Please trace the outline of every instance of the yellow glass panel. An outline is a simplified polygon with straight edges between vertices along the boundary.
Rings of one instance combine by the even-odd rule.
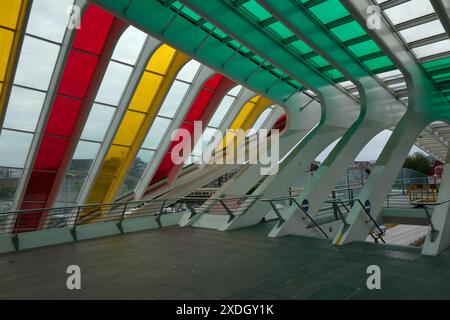
[[[249,101],[252,102],[257,103],[258,101],[261,97],[260,96],[256,96],[254,97]]]
[[[136,136],[139,131],[143,121],[144,121],[145,115],[143,114],[131,111],[127,111],[124,117],[116,134],[114,139],[113,144],[131,146]]]
[[[4,81],[5,77],[6,70],[8,66],[9,61],[14,38],[14,32],[0,28],[0,81]]]
[[[3,83],[0,82],[0,95],[1,95],[3,87]]]
[[[273,104],[270,100],[260,96],[256,96],[246,103],[237,116],[233,122],[230,129],[235,130],[239,129],[248,130],[252,128],[257,119],[260,115],[265,109]],[[229,147],[230,145],[235,139],[232,139],[236,136],[233,134],[227,133],[218,147],[218,150]]]
[[[235,120],[233,122],[231,126],[231,129],[243,129],[245,130],[250,128],[244,128],[243,125],[246,119],[255,107],[255,103],[253,101],[252,103],[253,98],[251,101],[246,103],[239,113]]]
[[[165,44],[158,48],[149,61],[147,66],[147,70],[159,73],[165,75],[171,63],[174,56],[175,56],[176,50],[173,48]]]
[[[16,29],[17,23],[22,2],[22,0],[0,0],[0,25],[5,26],[12,29]]]
[[[87,201],[88,203],[101,202],[108,202],[113,200],[133,161],[144,139],[176,76],[181,68],[190,60],[188,56],[178,52],[168,46],[164,45],[154,53],[147,66],[152,72],[146,71],[142,77],[132,100],[115,136],[113,143],[96,181]],[[152,73],[153,71],[163,72],[164,76]],[[113,165],[105,163],[109,160]],[[123,145],[128,146],[125,148],[118,145]],[[102,181],[98,181],[101,177]]]
[[[109,150],[99,175],[102,176],[115,176],[117,172],[124,160],[128,154],[130,149],[127,147],[113,145]]]
[[[88,199],[88,203],[102,203],[108,191],[110,186],[113,182],[115,178],[113,177],[97,177],[96,181]],[[88,214],[93,211],[88,209],[80,215],[82,217]]]
[[[129,109],[135,110],[143,112],[147,112],[161,84],[163,77],[149,72],[144,72],[143,76],[142,76],[131,102],[130,101]]]

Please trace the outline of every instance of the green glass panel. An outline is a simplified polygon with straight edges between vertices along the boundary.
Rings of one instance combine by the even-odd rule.
[[[380,50],[376,43],[372,40],[368,40],[354,45],[349,46],[349,48],[355,55],[359,57],[376,52],[379,52]]]
[[[282,71],[277,68],[273,68],[272,71],[273,72],[280,77],[282,76],[286,76],[285,75]]]
[[[281,23],[281,22],[278,21],[268,26],[267,28],[274,32],[276,34],[282,39],[284,39],[290,37],[294,35],[288,28]]]
[[[189,16],[192,20],[197,21],[201,19],[202,18],[190,9],[186,7],[185,6],[182,10],[183,13]]]
[[[262,57],[258,56],[254,56],[253,59],[257,61],[259,63],[263,63],[264,61],[264,59]]]
[[[434,80],[439,82],[442,81],[448,81],[446,80],[450,79],[450,71],[449,73],[445,73],[437,75],[432,77],[433,79]]]
[[[329,64],[325,59],[320,56],[316,56],[309,59],[307,60],[310,61],[316,66],[320,68],[321,67],[328,66]]]
[[[247,48],[248,47],[242,46],[240,50],[240,51],[245,53],[246,54],[250,52],[250,51],[252,51]]]
[[[344,77],[344,75],[342,73],[335,69],[331,70],[324,72],[330,77],[333,79],[336,79]]]
[[[377,58],[375,58],[370,60],[364,61],[364,63],[369,69],[373,70],[382,68],[393,65],[389,58],[385,56]]]
[[[317,5],[310,8],[310,10],[322,23],[326,24],[349,15],[348,11],[345,8],[340,2],[339,0],[330,0],[321,3]]]
[[[221,30],[216,28],[213,32],[214,34],[218,36],[218,37],[223,39],[223,38],[227,37],[227,34],[222,31]]]
[[[261,21],[271,17],[271,14],[260,5],[254,0],[250,0],[242,5],[241,7],[249,14],[256,18],[256,20]]]
[[[302,54],[305,54],[313,51],[313,49],[307,45],[307,44],[300,40],[298,40],[294,42],[289,45],[293,47],[297,50]]]
[[[209,30],[210,30],[214,29],[214,25],[210,24],[212,23],[206,22],[202,25]]]
[[[448,58],[444,58],[436,60],[423,63],[424,68],[428,71],[437,70],[445,67],[449,67],[450,65],[450,57],[446,57]]]
[[[233,40],[229,42],[230,44],[231,45],[236,48],[238,48],[242,45],[238,42],[239,41]]]
[[[296,87],[301,88],[302,88],[302,86],[298,81],[294,80],[290,80],[289,83]]]
[[[347,41],[362,36],[366,34],[365,30],[360,26],[358,22],[354,21],[351,22],[334,28],[330,31],[341,41]]]

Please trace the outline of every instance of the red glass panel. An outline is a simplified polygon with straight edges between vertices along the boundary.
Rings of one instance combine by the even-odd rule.
[[[212,108],[216,109],[223,97],[235,83],[220,74],[216,74],[207,80],[198,94],[189,111],[183,123],[180,127],[187,130],[191,133],[192,139],[195,139],[192,135],[194,127],[194,121],[201,120],[204,113],[207,108]],[[167,177],[174,167],[177,167],[173,170],[178,170],[182,167],[179,165],[175,166],[171,159],[171,153],[174,147],[179,142],[172,142],[165,156],[161,162],[150,184],[158,182]],[[191,141],[192,149],[196,141]],[[221,86],[220,90],[217,89]]]
[[[67,138],[63,138],[51,136],[45,136],[42,140],[33,170],[39,170],[56,171],[59,167],[62,161],[68,142]]]
[[[280,117],[275,124],[274,123],[273,129],[278,129],[280,132],[284,130],[286,126],[286,122],[287,120],[286,115],[284,115]]]
[[[186,117],[185,121],[192,122],[196,121],[200,119],[210,100],[213,94],[213,92],[203,88],[199,93],[196,98],[193,104],[192,105],[190,110]]]
[[[180,129],[182,129],[186,130],[190,133],[191,139],[194,139],[193,135],[194,129],[194,124],[190,123],[180,125]],[[172,142],[169,147],[167,152],[171,152],[175,146],[179,143],[185,143],[182,137],[179,140],[175,141]],[[191,144],[193,143],[191,140]]]
[[[173,163],[171,159],[171,154],[166,152],[165,156],[162,161],[150,184],[150,185],[165,179],[173,166]]]
[[[58,95],[55,100],[51,113],[50,117],[48,121],[45,133],[47,134],[68,137],[71,135],[74,126],[78,116],[82,101],[75,99]]]
[[[56,175],[56,173],[52,172],[47,172],[33,171],[30,178],[25,194],[23,201],[40,201],[45,202],[47,199]],[[40,206],[42,207],[45,205],[44,203]]]
[[[205,87],[212,89],[216,89],[220,82],[224,76],[220,74],[217,74],[213,76],[204,84],[204,88]]]
[[[41,220],[43,212],[39,211],[36,212],[32,211],[31,212],[23,213],[18,216],[15,223],[14,232],[22,232],[33,231],[37,229]],[[32,202],[28,203],[23,203],[20,210],[26,210],[39,209],[43,208],[41,203],[35,203]]]
[[[71,50],[66,66],[64,70],[58,93],[82,99],[85,95],[92,78],[92,76],[97,65],[98,57],[88,54],[80,52],[75,50]]]
[[[94,5],[90,5],[83,15],[81,22],[81,29],[77,30],[67,62],[62,74],[57,96],[56,96],[45,131],[44,136],[41,142],[29,181],[26,188],[23,201],[21,205],[21,209],[40,208],[46,207],[49,194],[54,186],[56,175],[60,169],[63,161],[67,161],[68,142],[80,115],[80,110],[83,104],[83,100],[90,85],[94,85],[98,83],[92,83],[92,78],[98,63],[99,56],[102,52],[114,20],[114,16]],[[43,217],[43,212],[38,212],[31,215],[29,221],[21,220],[19,227],[25,230],[39,228],[39,222]],[[123,31],[127,25],[122,24]]]
[[[114,19],[112,15],[105,11],[94,5],[90,5],[85,12],[81,20],[81,29],[77,30],[73,44],[73,47],[79,49],[84,50],[99,55],[103,48],[110,29]]]

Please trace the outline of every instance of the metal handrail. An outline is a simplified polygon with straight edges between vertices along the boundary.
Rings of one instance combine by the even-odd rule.
[[[431,229],[430,234],[430,241],[433,242],[437,239],[437,237],[439,234],[439,230],[435,228],[435,227],[432,220],[432,216],[428,209],[428,207],[434,207],[442,205],[450,202],[450,199],[446,199],[448,200],[444,200],[434,203],[426,203],[422,200],[418,200],[414,201],[414,204],[417,205],[421,206],[424,210],[427,219],[429,223]]]
[[[349,199],[345,201],[341,201],[344,202],[352,203],[356,202],[360,205],[363,210],[377,229],[378,229],[379,233],[376,238],[372,233],[371,235],[376,242],[378,242],[378,240],[380,240],[384,243],[386,243],[382,236],[384,233],[384,232],[378,224],[370,213],[369,211],[364,205],[359,198],[352,198],[354,199]]]
[[[281,214],[274,203],[275,202],[287,200],[292,200],[304,214],[306,218],[310,219],[316,228],[318,228],[321,233],[327,238],[329,238],[329,237],[326,233],[320,226],[307,212],[297,201],[295,196],[286,196],[288,197],[283,197],[271,199],[261,199],[261,201],[268,202],[270,204],[278,218],[279,221],[278,226],[282,226],[280,225],[285,221]]]

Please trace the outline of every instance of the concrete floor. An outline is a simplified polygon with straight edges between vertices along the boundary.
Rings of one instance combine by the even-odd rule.
[[[365,243],[358,243],[342,247],[335,247],[325,240],[297,237],[287,237],[272,239],[265,237],[271,226],[261,225],[251,228],[227,233],[191,228],[158,230],[124,235],[36,249],[0,256],[0,299],[258,299],[415,299],[450,298],[450,253],[446,252],[438,257],[423,257],[416,248],[401,248]],[[80,266],[82,274],[82,290],[69,291],[66,287],[66,267],[74,264]],[[382,290],[369,291],[366,287],[366,267],[373,264],[380,265]]]

